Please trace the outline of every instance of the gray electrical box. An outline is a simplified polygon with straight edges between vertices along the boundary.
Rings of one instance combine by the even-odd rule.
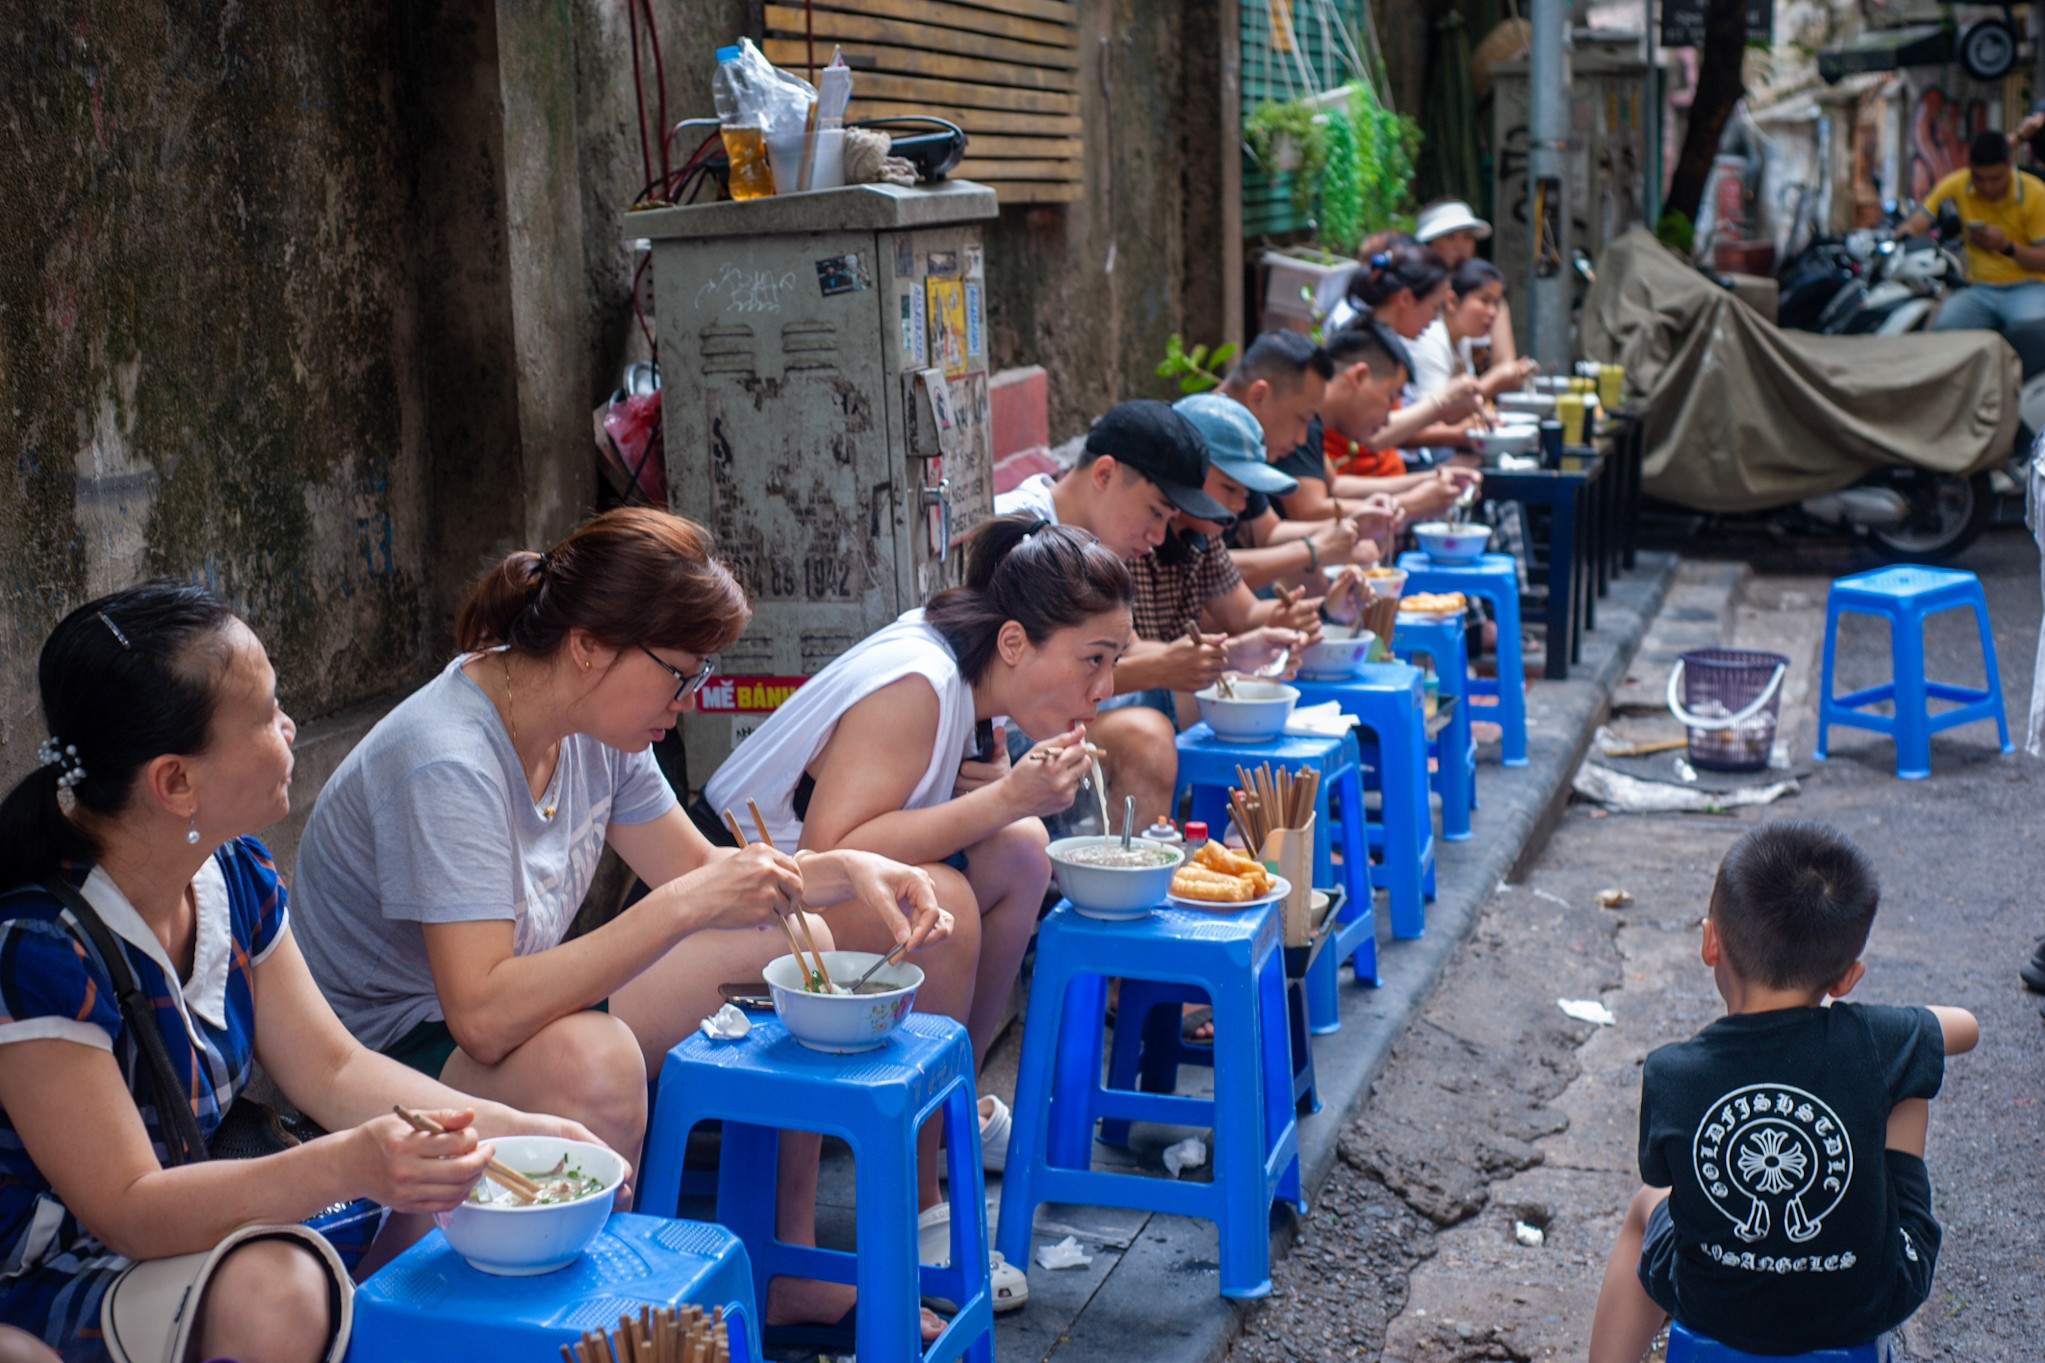
[[[651,244],[655,328],[660,350],[665,454],[671,509],[708,526],[749,592],[756,613],[744,636],[724,654],[684,728],[692,780],[698,785],[794,688],[860,639],[958,579],[958,545],[992,513],[984,250],[979,222],[997,216],[994,191],[967,181],[921,187],[873,185],[632,213],[626,230]]]

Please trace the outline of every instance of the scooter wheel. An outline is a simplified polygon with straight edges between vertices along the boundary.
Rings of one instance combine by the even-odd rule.
[[[1892,476],[1890,484],[1910,501],[1912,510],[1907,524],[1891,528],[1870,528],[1867,533],[1869,543],[1886,561],[1924,563],[1950,560],[1969,546],[1990,525],[1995,495],[1987,472],[1964,477],[1921,470],[1897,471]]]

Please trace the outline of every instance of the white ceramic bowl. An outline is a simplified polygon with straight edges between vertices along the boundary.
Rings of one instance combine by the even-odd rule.
[[[887,992],[847,995],[810,993],[803,989],[803,970],[794,956],[785,955],[768,962],[763,971],[778,1018],[796,1041],[810,1049],[833,1053],[850,1053],[878,1048],[910,1012],[925,972],[905,960],[880,968],[872,983],[888,982],[896,987]],[[877,953],[850,951],[824,951],[820,956],[833,982],[849,988],[881,956]]]
[[[1396,597],[1402,594],[1408,575],[1404,569],[1375,567],[1363,570],[1363,581],[1368,584],[1373,594],[1381,598],[1387,596]]]
[[[1523,454],[1534,448],[1538,441],[1538,427],[1521,425],[1511,427],[1501,426],[1491,431],[1472,432],[1468,437],[1471,450],[1480,456],[1491,457],[1507,454]]]
[[[572,1202],[544,1205],[497,1202],[482,1204],[466,1202],[449,1211],[434,1216],[450,1245],[477,1271],[502,1276],[530,1276],[556,1271],[572,1263],[603,1228],[613,1208],[614,1195],[625,1176],[625,1161],[612,1150],[586,1142],[546,1136],[512,1136],[491,1139],[496,1158],[514,1170],[535,1175],[553,1168],[564,1155],[585,1174],[602,1179],[605,1191]]]
[[[1306,648],[1302,653],[1300,671],[1303,676],[1318,680],[1339,680],[1352,677],[1367,660],[1376,636],[1369,630],[1352,631],[1353,627],[1331,624],[1324,626],[1322,638]]]
[[[1280,683],[1237,680],[1232,683],[1233,697],[1220,696],[1213,685],[1195,693],[1201,717],[1219,738],[1238,742],[1257,742],[1273,739],[1280,734],[1299,698],[1297,689]]]
[[[1554,395],[1547,393],[1508,392],[1498,395],[1497,404],[1502,412],[1515,412],[1531,414],[1538,418],[1551,415],[1556,405]]]
[[[1132,845],[1154,847],[1174,854],[1168,863],[1155,867],[1126,868],[1091,865],[1071,861],[1070,854],[1085,848],[1120,845],[1120,837],[1092,835],[1063,838],[1051,843],[1047,849],[1060,890],[1078,913],[1090,917],[1118,920],[1144,917],[1166,898],[1172,878],[1186,856],[1182,847],[1136,839]]]
[[[1484,551],[1491,533],[1490,527],[1479,524],[1452,527],[1443,522],[1429,522],[1413,526],[1413,532],[1421,550],[1437,563],[1456,564],[1474,562]]]

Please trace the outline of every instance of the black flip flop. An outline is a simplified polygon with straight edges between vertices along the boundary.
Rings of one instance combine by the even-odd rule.
[[[1211,1006],[1200,1006],[1182,1014],[1181,1027],[1181,1038],[1185,1044],[1199,1046],[1213,1046],[1213,1037],[1198,1038],[1193,1035],[1202,1025],[1212,1025],[1213,1011]]]
[[[856,1303],[834,1324],[802,1324],[764,1325],[762,1332],[762,1350],[798,1350],[820,1352],[835,1355],[853,1353],[856,1347]]]

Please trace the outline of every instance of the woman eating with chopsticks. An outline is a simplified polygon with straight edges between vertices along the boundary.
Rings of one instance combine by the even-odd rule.
[[[797,907],[857,902],[891,944],[941,941],[949,926],[925,873],[861,850],[797,856],[761,845],[734,852],[711,847],[685,816],[650,752],[712,672],[712,654],[738,637],[751,615],[742,590],[692,521],[639,507],[604,512],[543,553],[511,553],[474,587],[456,622],[457,658],[383,718],[344,760],[319,797],[299,853],[297,890],[307,961],[342,1019],[364,1043],[465,1091],[576,1118],[634,1159],[645,1129],[648,1080],[670,1047],[720,1006],[719,984],[752,980],[788,946],[779,920]],[[607,842],[652,891],[600,927],[565,940]],[[781,1239],[812,1244],[817,1136],[781,1141]],[[778,1278],[767,1299],[770,1323],[834,1322],[853,1304],[850,1286]],[[833,944],[820,918],[805,927],[823,951]]]
[[[1083,729],[1113,690],[1113,666],[1132,640],[1132,580],[1124,564],[1086,532],[1026,514],[996,518],[980,529],[969,546],[965,581],[862,641],[806,682],[744,741],[706,785],[704,803],[691,811],[709,833],[722,811],[755,796],[775,845],[820,851],[859,848],[923,867],[957,924],[950,938],[925,950],[919,962],[927,976],[916,1007],[962,1021],[983,1061],[1036,923],[1050,874],[1042,816],[1069,808],[1090,762]],[[938,1192],[937,1123],[924,1130],[919,1173],[926,1261],[939,1262],[948,1241],[948,1209]],[[893,944],[886,924],[870,914],[833,913],[832,935],[850,949],[887,951]],[[983,1155],[999,1169],[1010,1123],[998,1100],[982,1097]],[[1028,1297],[1024,1274],[995,1257],[992,1285],[996,1312],[1018,1308]],[[1004,715],[1026,734],[1050,734],[1013,764],[992,729]]]
[[[275,675],[256,635],[214,595],[192,584],[159,582],[120,591],[72,610],[43,644],[37,673],[46,738],[34,769],[0,803],[0,1317],[41,1344],[0,1327],[0,1361],[231,1358],[250,1363],[338,1359],[346,1349],[350,1282],[335,1249],[301,1221],[363,1196],[401,1212],[444,1212],[459,1203],[493,1159],[489,1137],[522,1133],[593,1139],[579,1123],[476,1100],[362,1047],[339,1022],[304,967],[275,865],[253,834],[288,813],[294,725],[279,703]],[[244,1134],[274,1116],[247,1096],[255,1063],[296,1108],[332,1133],[250,1158]],[[418,1134],[391,1111],[395,1102],[422,1109],[438,1133]],[[405,1227],[388,1223],[368,1262],[394,1251]]]

